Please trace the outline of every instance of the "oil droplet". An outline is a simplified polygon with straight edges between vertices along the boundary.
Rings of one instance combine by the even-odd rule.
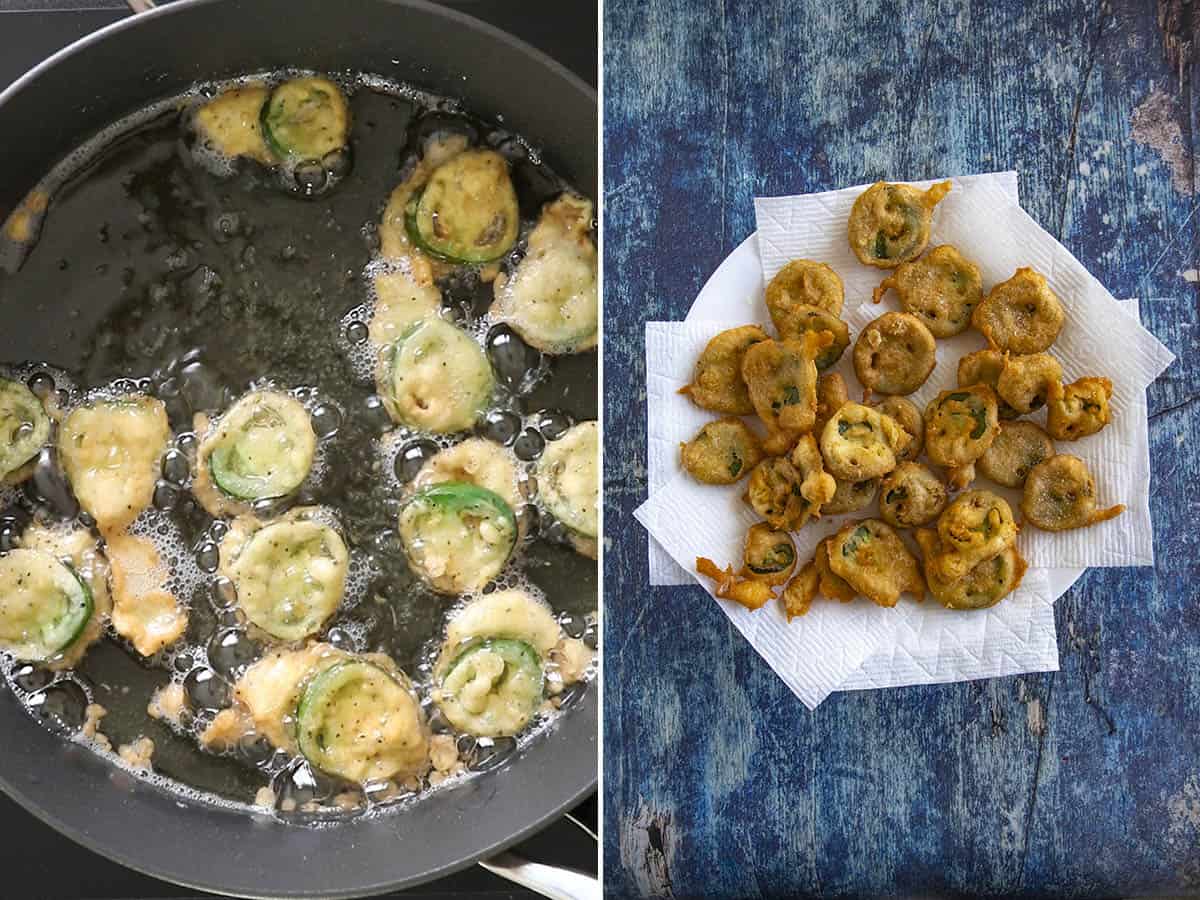
[[[513,445],[513,452],[520,460],[528,462],[535,460],[542,455],[545,445],[545,440],[537,430],[531,427],[527,427],[516,440]]]
[[[437,444],[427,440],[419,440],[403,445],[395,458],[394,465],[395,475],[400,482],[406,484],[414,479],[427,460],[431,459],[439,450]]]

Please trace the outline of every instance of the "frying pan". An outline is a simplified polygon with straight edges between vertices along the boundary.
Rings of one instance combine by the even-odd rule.
[[[110,122],[198,81],[281,67],[380,72],[465,101],[470,110],[488,119],[502,114],[506,126],[542,145],[555,168],[571,182],[597,196],[597,111],[595,93],[552,60],[510,36],[461,13],[418,0],[363,0],[334,4],[324,0],[182,0],[107,27],[52,56],[0,95],[0,221],[59,159]],[[350,897],[385,892],[439,877],[499,853],[562,814],[595,789],[597,768],[597,692],[591,689],[552,728],[504,766],[432,795],[405,811],[318,829],[299,827],[175,796],[114,769],[100,758],[36,726],[9,692],[0,689],[0,788],[28,811],[91,850],[150,875],[199,889],[249,897]],[[0,359],[24,359],[22,335],[44,334],[56,300],[49,297],[47,311],[8,299],[0,332]],[[524,877],[536,880],[539,870],[525,868]]]

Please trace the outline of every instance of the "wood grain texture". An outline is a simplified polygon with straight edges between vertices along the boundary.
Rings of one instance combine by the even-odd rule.
[[[967,894],[1046,896],[1125,895],[1200,887],[1200,540],[1194,525],[1200,517],[1200,339],[1197,322],[1200,233],[1193,147],[1200,116],[1196,59],[1200,11],[1183,2],[896,3],[754,3],[731,0],[607,0],[605,17],[606,343],[605,864],[608,890],[617,896]],[[682,318],[709,273],[754,228],[752,196],[817,191],[883,178],[908,179],[1009,168],[1020,170],[1023,207],[1070,248],[1117,297],[1141,296],[1144,321],[1180,358],[1150,390],[1156,568],[1091,570],[1055,607],[1063,669],[1059,673],[834,696],[808,713],[698,588],[650,588],[644,534],[630,513],[646,496],[644,320]]]

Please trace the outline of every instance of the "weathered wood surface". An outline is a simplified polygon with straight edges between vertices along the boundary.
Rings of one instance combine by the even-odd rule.
[[[605,867],[612,894],[700,895],[1007,894],[1081,896],[1200,888],[1200,494],[1200,362],[1197,314],[1200,238],[1193,142],[1198,125],[1197,8],[1165,2],[920,3],[758,3],[734,0],[606,0],[605,63],[607,513],[605,715]],[[1024,207],[1069,247],[1117,296],[1140,296],[1147,324],[1180,358],[1150,391],[1157,568],[1091,570],[1057,606],[1061,672],[960,684],[835,695],[809,714],[698,588],[649,588],[644,533],[630,515],[646,494],[643,321],[682,318],[709,272],[753,229],[752,196],[830,189],[879,178],[906,179],[1018,168]]]

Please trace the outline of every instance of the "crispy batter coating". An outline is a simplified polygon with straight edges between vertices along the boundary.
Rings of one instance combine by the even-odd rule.
[[[1111,421],[1110,401],[1114,387],[1109,379],[1098,377],[1086,377],[1065,385],[1058,381],[1051,385],[1048,396],[1047,429],[1052,437],[1059,440],[1074,440],[1097,433]]]
[[[907,313],[889,312],[872,321],[861,332],[855,343],[853,355],[854,368],[868,395],[872,392],[899,395],[912,393],[928,378],[936,363],[936,341],[929,329],[916,317]]]
[[[819,517],[824,503],[832,499],[836,490],[836,480],[824,470],[823,460],[815,438],[810,434],[802,435],[789,456],[789,460],[796,471],[800,480],[800,495],[808,503],[801,512],[800,516],[792,521],[791,526],[793,530],[797,530],[805,524],[810,517]]]
[[[895,468],[898,452],[902,452],[909,442],[908,436],[894,420],[869,407],[855,403],[847,403],[840,408],[826,425],[821,435],[820,448],[828,470],[836,478],[845,481],[862,481],[883,475]]]
[[[915,536],[926,560],[925,573],[929,593],[940,603],[949,609],[962,610],[982,609],[993,606],[1017,589],[1028,566],[1014,544],[995,556],[978,564],[961,578],[951,581],[942,580],[930,567],[927,561],[941,554],[941,543],[936,531],[929,529],[917,529]]]
[[[801,520],[807,520],[809,502],[801,495],[801,476],[786,457],[767,457],[758,464],[751,473],[744,498],[756,513],[777,529],[796,530],[794,523]]]
[[[697,572],[717,583],[715,593],[719,598],[732,600],[753,611],[759,609],[774,597],[772,586],[760,580],[739,578],[734,572],[731,565],[722,570],[710,559],[699,556],[696,560]]]
[[[965,388],[943,391],[927,405],[925,412],[925,448],[930,460],[936,464],[953,469],[967,467],[982,455],[995,439],[999,426],[995,395],[988,385],[976,384]]]
[[[1017,488],[1023,485],[1030,471],[1037,465],[1055,454],[1054,444],[1044,430],[1035,423],[1026,421],[1000,423],[1000,430],[992,444],[978,460],[978,469],[983,476],[1006,487]]]
[[[885,397],[868,404],[873,408],[895,420],[908,435],[910,440],[907,446],[897,453],[897,461],[915,460],[922,450],[924,441],[924,423],[920,409],[910,400],[904,397],[893,395]]]
[[[817,371],[814,359],[832,340],[828,332],[808,332],[801,339],[780,341],[768,340],[756,343],[746,351],[742,364],[742,376],[747,386],[754,410],[772,432],[785,432],[796,436],[811,429],[815,421]]]
[[[743,568],[739,574],[747,578],[757,580],[773,586],[782,584],[790,578],[796,564],[796,551],[789,532],[775,529],[765,523],[757,523],[748,530],[744,547]]]
[[[972,323],[987,339],[992,348],[1016,354],[1031,354],[1045,351],[1054,343],[1065,321],[1065,312],[1060,300],[1050,288],[1045,277],[1032,268],[1018,268],[1010,279],[994,286],[972,314]]]
[[[832,570],[830,559],[830,548],[835,537],[831,535],[822,540],[816,547],[813,560],[818,575],[819,593],[829,599],[845,603],[853,601],[858,595],[856,589],[844,579]]]
[[[970,325],[973,311],[982,299],[982,279],[979,269],[951,245],[940,245],[913,262],[904,262],[873,291],[873,302],[878,303],[890,288],[895,290],[905,311],[919,318],[936,338],[944,338],[960,334]]]
[[[750,472],[764,457],[759,436],[738,417],[727,417],[705,424],[690,442],[680,445],[680,456],[683,468],[697,480],[704,483],[721,485],[735,483]]]
[[[895,528],[907,528],[925,525],[937,518],[945,508],[948,501],[948,493],[946,487],[933,471],[918,462],[901,462],[897,468],[883,477],[880,484],[880,517]]]
[[[1057,359],[1046,352],[1027,355],[1006,355],[1003,367],[997,381],[996,392],[1009,406],[1021,414],[1031,413],[1045,405],[1052,385],[1062,382],[1062,368]]]
[[[888,524],[876,519],[866,519],[849,523],[834,536],[828,546],[829,563],[832,571],[843,579],[858,593],[880,606],[891,607],[895,605],[901,593],[908,592],[922,599],[925,592],[925,583],[916,559],[895,531]]]
[[[924,191],[910,185],[881,182],[875,183],[856,198],[847,222],[849,246],[861,263],[878,268],[894,268],[904,262],[916,259],[928,244],[933,209],[951,189],[951,181],[943,181]]]
[[[825,425],[835,412],[849,400],[848,393],[845,382],[841,375],[836,372],[828,372],[819,376],[816,389],[817,397],[817,407],[813,433],[818,436],[822,433]]]
[[[730,415],[752,415],[755,411],[741,373],[742,361],[748,348],[756,343],[768,340],[768,335],[759,326],[747,325],[723,331],[711,339],[698,359],[692,384],[680,389],[679,393],[686,394],[697,406],[715,412]]]
[[[881,479],[877,477],[857,482],[852,482],[835,479],[836,488],[833,497],[823,505],[822,512],[828,515],[836,515],[860,511],[871,504],[875,498]]]
[[[1082,459],[1072,455],[1058,454],[1039,464],[1030,471],[1025,483],[1020,507],[1026,519],[1037,528],[1048,531],[1060,531],[1085,527],[1114,518],[1126,509],[1122,503],[1106,509],[1098,509],[1095,479]]]
[[[806,615],[819,589],[819,579],[814,562],[810,561],[789,582],[780,596],[780,600],[787,621],[791,622],[794,618]]]
[[[771,310],[772,320],[783,340],[800,340],[809,332],[828,332],[832,337],[832,341],[817,354],[814,361],[819,371],[824,371],[837,363],[849,345],[849,329],[845,322],[829,311],[816,306],[802,305],[791,305],[785,310]]]
[[[959,360],[957,371],[957,382],[959,387],[967,387],[977,384],[986,384],[995,391],[1005,360],[1004,354],[998,350],[984,349],[967,354]],[[1020,414],[997,395],[998,417],[1005,420],[1017,418]]]
[[[836,317],[841,315],[844,301],[844,289],[842,281],[835,271],[826,264],[804,259],[797,259],[789,262],[775,274],[767,286],[765,294],[768,310],[782,336],[786,338],[778,316],[788,320],[790,308],[797,306],[812,306],[826,310]]]
[[[937,521],[937,531],[941,544],[941,552],[925,560],[928,567],[944,582],[954,581],[964,576],[978,564],[998,554],[1015,543],[1018,530],[1008,503],[996,494],[982,490],[972,490],[963,493],[948,506]]]

